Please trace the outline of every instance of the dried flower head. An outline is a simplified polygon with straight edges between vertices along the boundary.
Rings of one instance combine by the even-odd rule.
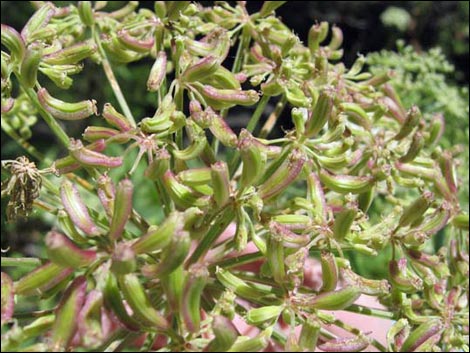
[[[15,160],[6,160],[2,161],[2,168],[7,170],[12,174],[9,178],[2,182],[1,189],[1,197],[9,196],[10,198],[7,205],[7,220],[10,222],[14,221],[19,217],[27,217],[32,210],[34,200],[39,197],[42,181],[41,171],[38,170],[34,162],[30,162],[28,158],[22,155]]]

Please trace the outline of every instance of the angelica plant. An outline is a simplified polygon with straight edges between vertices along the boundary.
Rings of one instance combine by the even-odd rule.
[[[106,12],[106,1],[84,1],[61,8],[49,2],[34,2],[36,11],[20,32],[2,23],[2,130],[24,148],[26,155],[2,162],[2,196],[9,200],[5,211],[11,223],[43,211],[55,220],[44,237],[44,258],[2,257],[2,350],[62,351],[66,350],[259,351],[275,349],[290,351],[360,351],[372,346],[381,351],[468,350],[468,215],[461,210],[457,196],[460,181],[455,171],[458,149],[445,150],[438,144],[444,128],[442,117],[425,118],[417,105],[406,110],[391,85],[389,72],[373,74],[363,70],[365,59],[361,55],[350,69],[341,64],[343,31],[325,22],[313,24],[305,44],[274,14],[283,1],[265,1],[258,13],[249,13],[242,1],[233,6],[223,1],[209,7],[187,1],[155,2],[151,11],[132,1],[117,11]],[[153,116],[134,116],[126,100],[125,82],[119,82],[114,73],[115,66],[152,59],[142,90],[152,92],[156,104]],[[68,89],[85,64],[103,70],[119,105],[89,99],[69,101],[47,88],[52,84],[63,90]],[[27,140],[36,119],[44,120],[63,149],[63,157],[51,161]],[[364,278],[348,260],[356,252],[373,257],[386,253],[387,278]],[[135,201],[139,187],[136,176],[142,168],[158,198],[151,211],[163,214],[161,221],[152,221]],[[341,318],[345,311],[391,320],[386,340]],[[232,130],[233,108],[242,106],[252,113],[247,126],[238,133]],[[291,117],[293,127],[278,138],[269,138],[283,111]],[[69,120],[90,120],[81,137],[68,134]],[[376,200],[382,201],[381,216],[369,217],[369,210]],[[437,233],[447,227],[441,248],[433,247]],[[377,301],[371,306],[357,303],[364,294]],[[271,102],[276,106],[262,126],[261,118]],[[29,311],[19,310],[15,303],[27,299]],[[22,276],[9,268],[33,268]],[[321,270],[317,279],[310,276],[316,263]]]

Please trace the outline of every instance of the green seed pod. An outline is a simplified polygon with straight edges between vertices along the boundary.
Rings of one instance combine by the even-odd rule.
[[[226,352],[256,352],[263,351],[269,344],[273,329],[272,327],[269,327],[256,336],[252,338],[247,338],[242,340],[238,339]],[[244,337],[243,335],[239,337]]]
[[[276,223],[272,222],[271,221],[270,226],[271,233],[267,241],[267,262],[270,268],[275,281],[281,285],[286,282],[286,272],[284,260],[285,260],[284,247],[282,243],[282,237],[279,233],[278,228]]]
[[[404,138],[410,134],[414,128],[418,125],[422,118],[421,112],[417,106],[413,106],[408,112],[405,120],[400,130],[396,136],[393,138],[396,140],[400,140]]]
[[[45,292],[59,283],[73,272],[73,269],[60,266],[51,262],[48,262],[29,273],[16,282],[14,290],[16,295],[24,295],[28,296],[33,295],[41,295]]]
[[[438,143],[444,132],[445,128],[445,120],[443,115],[441,114],[435,114],[432,119],[430,123],[429,132],[429,136],[426,140],[426,144],[434,145]]]
[[[188,169],[182,171],[177,174],[177,178],[183,183],[189,186],[205,185],[210,183],[212,179],[211,174],[211,168],[205,167],[200,168],[196,168]]]
[[[318,345],[318,348],[325,352],[355,352],[362,351],[368,347],[370,343],[369,339],[362,334],[357,335],[352,338],[337,338]]]
[[[160,180],[165,173],[169,170],[170,166],[170,162],[171,156],[166,149],[162,148],[156,154],[155,158],[149,165],[145,171],[144,175],[148,178],[152,180],[156,181]]]
[[[214,333],[215,338],[210,342],[205,351],[212,352],[224,352],[228,350],[234,343],[239,335],[239,333],[237,329],[230,319],[223,316],[218,315],[213,318],[212,328]]]
[[[261,84],[261,89],[263,93],[263,95],[270,96],[277,96],[283,93],[284,92],[284,88],[282,84],[280,83],[278,79],[274,78],[273,78],[268,81]]]
[[[70,217],[74,224],[81,230],[87,234],[93,236],[98,235],[100,232],[99,228],[96,225],[92,220],[89,214],[86,206],[81,198],[75,185],[65,179],[60,188],[61,199],[65,209],[67,213]]]
[[[151,51],[155,44],[155,40],[154,36],[148,36],[145,38],[140,39],[131,35],[130,30],[122,29],[117,33],[117,37],[120,44],[127,49],[139,53],[146,54]],[[166,64],[165,67],[166,70]]]
[[[188,67],[182,74],[182,80],[189,83],[193,82],[197,82],[204,78],[205,78],[215,73],[220,66],[218,58],[212,55],[210,55],[201,59],[194,64]]]
[[[269,15],[273,12],[278,8],[283,5],[286,1],[265,1],[259,13],[260,17],[265,17]]]
[[[25,41],[26,45],[30,43],[39,38],[35,38],[38,33],[45,28],[51,19],[56,13],[57,9],[52,3],[46,3],[38,9],[30,18],[26,24],[23,28],[21,32],[21,36]]]
[[[365,214],[366,214],[373,202],[376,195],[376,190],[374,186],[367,191],[358,195],[358,206],[361,211]]]
[[[317,319],[309,315],[303,323],[299,338],[299,347],[305,351],[314,351],[317,345],[318,338],[320,333],[321,326]]]
[[[17,31],[13,28],[7,25],[1,24],[1,44],[7,48],[10,52],[11,59],[11,63],[17,65],[21,64],[25,55],[26,48],[23,39]],[[2,63],[4,60],[3,55],[2,57]]]
[[[189,269],[183,296],[182,309],[184,322],[187,328],[191,332],[198,332],[200,329],[201,314],[200,309],[202,293],[207,283],[209,277],[209,273],[207,269],[204,265],[197,264],[193,264]]]
[[[272,321],[276,322],[284,307],[282,306],[266,306],[254,309],[249,310],[246,315],[246,319],[248,323],[254,325],[258,325],[264,322],[268,321],[272,322]]]
[[[206,109],[205,115],[210,122],[209,128],[212,133],[223,145],[228,147],[233,148],[237,146],[237,141],[238,139],[236,135],[225,120],[220,115],[215,113],[210,107]]]
[[[388,348],[390,352],[396,352],[400,350],[405,338],[409,335],[410,327],[407,319],[401,318],[393,324],[393,326],[388,330],[387,336]]]
[[[231,290],[236,294],[242,298],[255,301],[256,303],[263,302],[263,297],[265,297],[272,293],[273,288],[269,286],[265,285],[255,285],[239,278],[234,275],[228,271],[221,268],[217,266],[216,272],[216,276],[219,281],[227,288]],[[281,303],[281,301],[277,298],[270,298],[265,301],[270,303],[266,305]]]
[[[93,114],[97,115],[96,105],[96,101],[92,100],[87,100],[75,103],[70,103],[62,101],[51,96],[45,88],[41,88],[37,93],[39,101],[44,109],[48,111],[53,117],[64,120],[78,120],[86,118]]]
[[[328,45],[329,49],[333,51],[334,51],[340,48],[342,44],[343,40],[343,34],[342,30],[338,27],[337,26],[333,26],[332,29],[332,35],[330,43]]]
[[[376,296],[388,294],[390,291],[390,286],[387,280],[376,280],[368,279],[358,275],[348,267],[344,267],[340,269],[341,275],[345,282],[349,285],[359,288],[362,294]]]
[[[60,50],[53,53],[47,55],[43,57],[43,62],[50,65],[64,65],[75,64],[93,55],[97,50],[97,46],[90,41],[85,41]]]
[[[243,91],[244,90],[226,89],[218,89],[212,86],[204,84],[200,92],[204,97],[209,105],[215,109],[220,109],[229,108],[236,105],[250,106],[258,102],[259,96],[257,92],[253,90]]]
[[[424,137],[422,133],[418,131],[414,134],[410,145],[408,150],[405,155],[404,155],[398,160],[402,163],[407,163],[413,161],[418,155],[421,151],[422,149],[425,145],[425,141]]]
[[[320,258],[321,259],[322,275],[322,283],[321,292],[329,292],[335,290],[337,286],[339,277],[338,267],[335,258],[333,254],[322,250]]]
[[[51,231],[46,236],[45,241],[46,249],[49,259],[60,266],[65,267],[78,268],[90,265],[96,258],[96,252],[91,250],[83,250],[79,248],[64,235],[55,231]]]
[[[333,107],[333,99],[332,95],[328,91],[324,90],[320,95],[310,116],[305,124],[305,136],[310,138],[318,134],[321,130],[328,120],[332,113]]]
[[[184,10],[189,6],[190,2],[191,1],[169,1],[167,2],[166,3],[166,8],[168,19],[171,21],[173,21],[180,17]]]
[[[39,66],[42,56],[42,46],[33,44],[28,47],[25,54],[21,67],[20,71],[23,84],[28,88],[32,88],[37,82],[37,74]]]
[[[410,334],[403,344],[400,351],[403,352],[408,352],[421,351],[417,349],[427,341],[427,340],[436,335],[440,336],[444,328],[443,324],[440,319],[433,319],[423,323],[410,333]]]
[[[397,228],[405,227],[412,224],[417,220],[421,218],[431,205],[434,200],[434,194],[429,191],[425,191],[412,203],[404,210],[399,222]]]
[[[108,272],[108,276],[107,276],[103,290],[103,296],[105,307],[116,315],[120,322],[128,329],[132,331],[137,331],[141,328],[142,324],[129,315],[124,305],[123,301],[116,277],[112,272]]]
[[[306,158],[300,150],[295,149],[291,153],[288,159],[284,160],[276,171],[270,175],[268,179],[258,188],[258,193],[261,198],[266,200],[274,197],[286,189],[297,177],[300,173],[305,162],[306,162]]]
[[[122,275],[134,272],[137,266],[136,259],[136,255],[134,251],[130,245],[126,243],[118,243],[115,248],[112,257],[111,267],[111,271],[117,275]]]
[[[88,126],[82,135],[83,139],[89,142],[94,142],[98,140],[107,140],[121,133],[115,129],[98,126]],[[113,141],[118,142],[124,143],[130,140],[126,137],[121,138],[113,138]]]
[[[110,103],[106,103],[103,108],[102,116],[104,117],[104,118],[109,124],[123,132],[128,131],[132,129],[132,126],[127,118],[116,110]]]
[[[461,213],[452,218],[452,225],[453,225],[458,228],[464,230],[469,230],[469,215],[464,213]]]
[[[141,282],[135,274],[127,274],[118,277],[119,287],[124,298],[132,310],[134,317],[145,325],[153,328],[159,331],[168,331],[169,325],[166,319],[153,307]]]
[[[175,233],[172,238],[170,244],[165,247],[162,253],[160,262],[155,273],[156,276],[167,275],[171,274],[174,271],[181,265],[182,265],[187,256],[188,255],[191,243],[191,239],[189,234],[187,231],[181,230]]]
[[[434,213],[424,218],[424,219],[419,228],[420,231],[424,233],[428,237],[434,235],[442,229],[447,225],[451,215],[452,209],[452,205],[445,200],[440,207],[436,209]]]
[[[67,213],[63,210],[59,210],[57,216],[59,226],[64,234],[68,236],[73,242],[77,244],[82,245],[87,243],[87,239],[86,239],[78,232],[77,228]]]
[[[155,14],[159,17],[157,18],[164,19],[166,16],[167,10],[166,8],[165,1],[155,1],[154,8]]]
[[[118,167],[122,165],[123,161],[122,157],[111,157],[84,147],[82,142],[79,140],[70,139],[69,149],[70,155],[78,162],[82,165],[86,166],[101,167],[111,168]]]
[[[56,310],[56,316],[54,324],[52,328],[51,337],[53,351],[64,351],[69,345],[76,331],[78,321],[76,320],[85,300],[87,282],[85,276],[79,276],[69,286],[63,296]]]
[[[179,212],[171,212],[168,216],[163,222],[162,224],[157,227],[150,227],[145,235],[141,237],[133,244],[132,248],[136,254],[144,253],[148,253],[165,248],[170,242],[175,233],[179,230],[182,225],[182,221],[183,215]]]
[[[390,281],[392,287],[397,289],[402,292],[407,293],[414,293],[422,289],[422,280],[407,269],[407,260],[404,258],[402,258],[397,261],[395,260],[390,261],[389,265]]]
[[[352,304],[358,299],[361,294],[360,290],[356,287],[352,286],[349,286],[335,291],[326,292],[318,295],[305,295],[300,297],[293,298],[293,301],[297,304],[301,306],[317,309],[324,310],[342,310],[348,307]]]
[[[227,69],[222,66],[219,66],[216,71],[209,75],[205,77],[201,78],[200,82],[212,86],[216,88],[220,88],[240,90],[241,88],[240,82],[236,75]],[[218,60],[219,64],[221,61],[220,56]]]
[[[163,185],[165,185],[166,190],[175,204],[178,209],[184,210],[190,207],[207,207],[209,204],[209,198],[200,194],[191,188],[179,182],[173,173],[169,170],[170,171],[165,172],[162,178]]]
[[[242,175],[240,181],[240,188],[246,188],[253,185],[256,185],[256,183],[264,173],[267,160],[267,155],[261,147],[247,130],[243,130],[240,136],[247,135],[239,141],[238,146],[243,164]]]
[[[335,220],[333,228],[333,233],[336,240],[341,241],[345,239],[348,235],[350,231],[352,225],[358,213],[358,208],[356,202],[349,202],[342,211],[335,215]]]
[[[188,119],[186,122],[186,127],[188,134],[191,139],[191,143],[188,147],[183,150],[173,150],[173,154],[176,159],[183,160],[188,160],[196,158],[202,153],[207,144],[207,141],[205,133],[196,123]]]
[[[151,69],[147,83],[147,90],[151,92],[159,91],[158,90],[166,76],[167,60],[167,56],[165,51],[160,51],[158,54],[156,59]]]
[[[78,10],[79,16],[83,24],[90,27],[94,25],[94,15],[91,1],[79,1],[78,6]]]
[[[183,266],[180,266],[173,271],[167,275],[161,275],[160,279],[164,292],[168,300],[169,305],[171,309],[174,313],[180,313],[181,309],[183,293],[185,280],[185,274],[184,276]]]
[[[108,237],[113,240],[117,240],[121,237],[124,230],[126,224],[132,212],[132,204],[133,186],[132,182],[128,179],[124,179],[118,184],[114,201],[114,209],[112,217],[110,224],[110,228],[108,233]]]
[[[214,190],[213,197],[218,207],[222,207],[229,201],[231,193],[229,174],[227,163],[220,161],[212,165],[211,168],[212,185]]]
[[[364,128],[365,130],[370,131],[372,124],[369,117],[362,107],[358,104],[354,103],[350,103],[344,102],[346,103],[341,103],[340,107],[344,112],[348,116],[352,122]]]
[[[334,175],[327,172],[321,169],[319,177],[322,183],[327,187],[333,191],[343,194],[351,193],[355,194],[359,194],[367,191],[375,185],[375,179],[370,176],[362,176],[340,175]]]
[[[328,22],[323,22],[314,25],[310,28],[308,36],[308,47],[312,55],[314,55],[319,48],[321,42],[323,42],[327,36],[329,28],[329,26]]]

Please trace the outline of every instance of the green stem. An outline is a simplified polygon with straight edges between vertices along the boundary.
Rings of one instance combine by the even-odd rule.
[[[114,94],[124,114],[132,126],[136,128],[136,123],[134,118],[129,107],[120,87],[118,82],[115,76],[110,63],[104,50],[102,46],[98,31],[96,29],[93,25],[92,30],[93,38],[97,46],[99,51],[102,58],[102,66],[104,70],[106,76],[110,84]]]
[[[40,259],[34,258],[17,258],[5,257],[1,257],[1,266],[4,267],[37,267],[41,265],[42,263]]]
[[[25,139],[18,134],[6,121],[6,119],[1,119],[1,127],[2,129],[5,133],[28,153],[37,160],[39,161],[43,160],[44,156],[33,146]]]
[[[372,316],[385,319],[393,320],[397,319],[394,313],[383,310],[366,307],[361,305],[353,304],[344,310],[347,311],[365,315]]]
[[[25,92],[38,110],[40,114],[59,140],[64,146],[64,147],[68,148],[69,144],[69,137],[56,120],[52,115],[43,108],[38,99],[35,91],[31,88],[22,87]],[[18,81],[21,83],[20,77],[18,77]]]

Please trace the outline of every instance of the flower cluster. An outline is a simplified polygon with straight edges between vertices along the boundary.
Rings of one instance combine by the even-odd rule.
[[[373,75],[363,69],[365,59],[361,55],[350,69],[341,64],[343,32],[323,21],[312,26],[305,44],[273,13],[284,1],[265,1],[259,12],[249,14],[243,1],[233,5],[222,1],[209,8],[187,1],[155,1],[153,12],[132,1],[114,12],[106,12],[107,1],[83,1],[61,8],[49,2],[34,2],[37,9],[20,33],[2,23],[2,129],[14,139],[18,133],[10,121],[24,121],[24,105],[32,106],[54,133],[68,154],[39,171],[25,156],[3,164],[12,176],[2,186],[2,197],[9,196],[8,216],[28,216],[34,206],[53,214],[57,222],[44,239],[47,257],[38,261],[36,269],[14,281],[2,271],[2,322],[13,325],[2,337],[2,350],[108,350],[138,347],[143,350],[188,351],[259,351],[280,347],[288,351],[360,351],[371,345],[381,351],[468,350],[468,215],[461,210],[457,197],[459,182],[455,169],[458,148],[444,150],[438,145],[445,126],[442,115],[423,116],[417,106],[405,107],[389,82],[392,71]],[[113,66],[151,58],[153,62],[143,89],[153,93],[157,103],[153,116],[134,118],[113,72]],[[102,66],[120,107],[90,99],[71,103],[53,95],[39,82],[48,81],[61,89],[68,89],[85,64]],[[137,185],[133,180],[139,166],[153,185],[164,218],[157,224],[151,224],[134,205]],[[393,320],[384,342],[340,319],[343,310]],[[365,278],[349,263],[353,253],[384,257],[387,278]],[[14,297],[36,297],[38,303],[59,297],[50,309],[29,313],[30,321],[22,322],[14,311]],[[238,133],[231,128],[232,107],[255,107],[248,125]],[[92,118],[80,139],[68,136],[61,121]],[[268,138],[282,114],[290,116],[293,128],[277,139]],[[357,303],[362,295],[375,297],[382,310]],[[262,127],[258,125],[270,102],[277,104]],[[320,285],[312,284],[311,270],[321,266]],[[445,226],[448,230],[438,249],[433,242]],[[2,258],[2,266],[22,264],[21,259]],[[38,152],[23,140],[18,140],[34,158]],[[109,151],[118,144],[125,154],[113,157]],[[128,176],[116,180],[112,173],[118,169]],[[131,149],[138,149],[136,160],[128,161]],[[14,83],[22,94],[12,97]],[[375,200],[382,200],[381,209],[374,208]],[[26,131],[31,125],[18,123]],[[236,56],[230,68],[231,52]]]

